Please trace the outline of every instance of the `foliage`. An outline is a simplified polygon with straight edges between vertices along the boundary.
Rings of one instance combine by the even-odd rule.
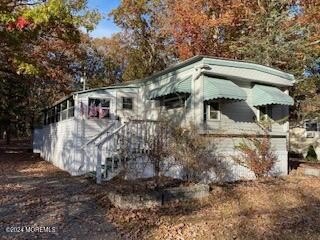
[[[99,18],[99,14],[95,11],[87,11],[85,0],[66,1],[62,0],[37,1],[23,0],[7,0],[0,3],[0,44],[1,48],[0,59],[0,90],[1,94],[0,117],[0,121],[8,127],[7,131],[9,131],[11,122],[16,120],[18,124],[26,125],[27,129],[32,126],[41,109],[55,101],[62,96],[73,90],[73,77],[70,65],[80,56],[78,49],[78,45],[81,40],[81,33],[79,29],[82,27],[88,30],[93,29]]]
[[[179,59],[186,59],[195,55],[203,54],[218,57],[224,57],[235,58],[229,48],[231,42],[239,37],[245,28],[248,16],[251,12],[250,6],[255,5],[249,1],[242,1],[238,0],[232,1],[217,0],[219,1],[191,0],[185,0],[181,1],[168,1],[168,18],[163,18],[164,30],[163,28],[164,33],[173,39],[172,43],[176,49]]]
[[[306,159],[306,160],[311,161],[318,161],[317,154],[315,151],[314,147],[312,146],[314,145],[310,145],[308,148]]]
[[[269,136],[265,136],[261,138],[255,137],[249,137],[245,138],[242,142],[235,146],[236,150],[238,150],[239,154],[235,156],[231,156],[234,161],[242,166],[246,167],[253,171],[256,177],[260,178],[267,175],[273,167],[277,160],[277,156],[273,151],[271,147],[271,142]]]
[[[156,0],[140,0],[136,1],[124,0],[120,2],[120,6],[113,10],[111,14],[116,24],[123,29],[121,37],[124,44],[124,48],[126,52],[126,58],[125,69],[123,73],[123,80],[127,81],[128,80],[140,79],[150,75],[156,71],[163,70],[170,62],[170,55],[168,54],[167,43],[167,39],[163,37],[161,32],[162,24],[158,19],[163,11],[164,13],[167,8],[166,1]]]
[[[121,34],[116,34],[109,38],[93,39],[93,44],[97,52],[102,56],[103,56],[105,69],[105,78],[111,83],[118,83],[122,81],[124,72],[125,72],[127,59],[127,53],[126,42],[123,38]]]

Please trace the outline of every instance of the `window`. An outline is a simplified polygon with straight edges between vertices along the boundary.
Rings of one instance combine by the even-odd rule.
[[[176,97],[166,98],[161,100],[160,104],[161,106],[165,106],[166,109],[171,109],[180,108],[185,106],[185,102],[186,98],[185,97],[177,96]]]
[[[58,105],[54,108],[56,108],[55,116],[55,120],[56,122],[60,121],[60,105]]]
[[[320,130],[320,128],[318,128],[318,122],[314,121],[305,121],[305,127],[306,131],[316,131]]]
[[[64,120],[67,119],[67,111],[68,113],[67,106],[67,101],[65,101],[61,103],[60,106],[60,116],[61,114],[60,120]]]
[[[272,118],[272,105],[263,105],[265,106],[260,106],[259,109],[259,119],[260,121],[267,120],[271,118]]]
[[[88,114],[89,118],[101,118],[99,119],[105,118],[109,118],[110,116],[110,100],[108,99],[97,99],[89,98],[89,105]]]
[[[74,99],[72,98],[71,97],[68,101],[68,118],[73,117],[74,117]]]
[[[51,108],[50,110],[49,108],[48,115],[48,123],[54,123],[55,121],[55,108]]]
[[[215,102],[208,104],[209,110],[209,119],[212,120],[220,120],[220,104],[216,102]]]
[[[44,125],[45,125],[67,119],[74,116],[74,101],[72,97],[60,103],[55,106],[44,112]]]
[[[129,110],[133,110],[133,98],[126,97],[122,97],[122,108],[125,109]]]

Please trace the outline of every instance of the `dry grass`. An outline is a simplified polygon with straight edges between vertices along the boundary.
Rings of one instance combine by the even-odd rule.
[[[127,211],[111,208],[107,214],[110,220],[130,239],[282,239],[320,239],[320,179],[316,178],[296,176],[292,176],[284,178],[262,180],[258,182],[245,182],[220,186],[212,186],[211,196],[207,199],[200,202],[177,203],[158,209],[139,211]],[[107,203],[107,199],[101,198],[101,204]]]

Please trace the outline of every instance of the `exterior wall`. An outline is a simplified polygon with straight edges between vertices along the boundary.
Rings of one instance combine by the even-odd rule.
[[[245,75],[244,69],[231,68],[231,80],[233,75],[236,76],[242,75],[247,77],[247,79],[236,77],[232,81],[245,91],[247,95],[247,101],[221,101],[221,119],[218,121],[208,121],[204,125],[203,114],[203,76],[198,77],[200,73],[197,66],[207,62],[203,61],[196,64],[171,76],[152,83],[146,86],[144,92],[146,97],[149,91],[169,82],[183,79],[189,75],[193,75],[192,90],[192,94],[186,107],[172,110],[167,110],[157,106],[156,101],[146,101],[145,106],[146,116],[152,116],[153,120],[160,116],[166,116],[175,120],[183,125],[193,122],[206,133],[240,135],[236,137],[219,138],[220,144],[217,144],[217,151],[226,158],[229,166],[230,174],[225,180],[229,181],[238,180],[243,178],[248,179],[254,178],[254,174],[247,169],[232,163],[230,156],[235,153],[234,145],[238,142],[243,134],[260,134],[264,133],[262,129],[256,122],[259,112],[258,108],[252,106],[252,83],[258,79],[261,82],[268,83],[272,82],[277,85],[281,86],[287,84],[287,80],[283,80],[280,76],[272,76],[271,78],[269,73],[260,73],[255,70],[248,70]],[[272,117],[274,121],[270,132],[271,140],[274,150],[278,157],[278,161],[275,166],[272,174],[281,175],[287,175],[287,170],[288,148],[287,150],[288,124],[287,117],[289,113],[289,107],[282,105],[273,105],[272,112]],[[212,69],[216,72],[222,75],[228,75],[228,71],[231,67],[212,65]],[[178,166],[171,171],[171,175],[180,176],[182,170]]]
[[[33,147],[33,152],[36,153],[41,153],[42,149],[43,139],[43,129],[41,128],[35,128],[33,132],[32,138],[33,142],[32,141]]]
[[[51,162],[56,166],[73,174],[80,165],[80,161],[75,161],[75,143],[78,137],[74,131],[74,122],[72,118],[44,126],[41,130],[42,134],[35,134],[34,137],[35,137],[34,142],[40,144],[41,142],[41,147],[37,150],[44,159]]]
[[[124,91],[123,90],[121,91],[117,91],[116,96],[117,101],[116,104],[116,115],[120,117],[120,119],[127,120],[130,118],[139,118],[140,113],[140,109],[143,104],[143,103],[139,98],[139,92],[137,91],[128,90]],[[128,97],[133,98],[133,109],[131,110],[127,110],[122,108],[122,98],[124,97]]]
[[[224,137],[220,138],[218,137],[213,140],[216,147],[216,151],[218,155],[224,157],[228,162],[227,166],[230,171],[227,171],[226,180],[231,181],[239,180],[244,179],[254,179],[254,174],[250,170],[244,167],[238,165],[233,162],[232,156],[239,154],[235,150],[235,145],[239,145],[238,144],[245,139],[240,137],[228,138]],[[271,140],[271,145],[272,149],[278,157],[278,160],[275,165],[271,173],[273,175],[286,175],[288,171],[288,162],[287,141],[285,137],[272,137]]]
[[[180,123],[183,125],[187,124],[188,122],[192,120],[191,105],[189,107],[172,109],[168,110],[163,107],[159,107],[158,101],[154,100],[148,100],[148,93],[152,90],[164,85],[170,82],[182,80],[189,76],[194,74],[194,68],[197,64],[192,64],[185,68],[178,71],[175,71],[169,74],[159,78],[155,81],[148,83],[142,87],[140,95],[142,100],[141,111],[141,119],[148,119],[157,120],[161,118],[169,117],[176,122]]]
[[[73,120],[76,128],[77,136],[78,141],[75,147],[75,160],[80,162],[79,168],[75,169],[74,175],[78,175],[86,173],[95,170],[96,164],[96,159],[92,159],[89,152],[82,148],[83,145],[105,129],[110,127],[114,120],[104,119],[84,119],[78,118]],[[112,131],[113,128],[109,129]]]
[[[35,129],[33,139],[34,153],[40,153],[41,157],[63,170],[67,171],[72,175],[80,175],[95,170],[96,163],[96,159],[91,159],[87,152],[81,148],[84,144],[98,134],[104,129],[111,125],[113,122],[112,120],[96,119],[98,120],[90,119],[91,120],[75,118],[71,118],[60,122],[47,125],[40,129]]]
[[[142,108],[143,113],[141,117],[144,119],[157,119],[160,117],[167,117],[182,125],[186,125],[191,122],[200,127],[200,129],[224,133],[237,133],[241,134],[246,133],[262,133],[262,130],[260,126],[255,123],[258,115],[258,108],[252,106],[252,84],[250,79],[245,81],[240,78],[232,81],[246,92],[247,96],[247,101],[229,101],[221,100],[221,119],[218,121],[207,120],[205,124],[203,119],[204,113],[203,108],[203,76],[199,76],[201,71],[197,68],[204,62],[199,62],[171,74],[171,75],[161,78],[157,81],[152,82],[143,87],[141,97],[144,102]],[[191,75],[193,76],[192,87],[192,93],[188,100],[185,108],[179,108],[168,110],[163,107],[159,107],[157,101],[153,100],[147,100],[148,92],[154,89],[173,81],[179,81]],[[273,120],[275,121],[272,125],[272,134],[287,136],[288,128],[288,121],[284,119],[289,115],[289,107],[282,105],[273,105],[272,110]],[[262,80],[268,81],[268,75],[270,78],[270,74],[262,73],[258,76]],[[274,81],[278,83],[281,78],[276,76]],[[214,71],[218,71],[217,66],[213,65],[212,68]],[[255,70],[253,76],[256,76],[259,72]],[[226,71],[227,66],[223,66],[224,71]],[[239,75],[242,70],[243,69],[240,69]]]

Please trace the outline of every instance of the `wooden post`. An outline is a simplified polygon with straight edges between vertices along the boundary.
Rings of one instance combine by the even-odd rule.
[[[106,152],[107,154],[106,149],[107,149],[106,147],[102,147],[103,154],[102,155],[104,162],[103,176],[105,180],[107,177],[107,162],[106,160],[107,156]]]
[[[97,184],[101,184],[101,169],[102,155],[101,146],[99,145],[95,150],[94,152],[97,152],[97,154],[93,154],[97,156],[96,174],[96,182]]]
[[[113,174],[114,171],[114,155],[112,155],[112,165],[111,168]]]

